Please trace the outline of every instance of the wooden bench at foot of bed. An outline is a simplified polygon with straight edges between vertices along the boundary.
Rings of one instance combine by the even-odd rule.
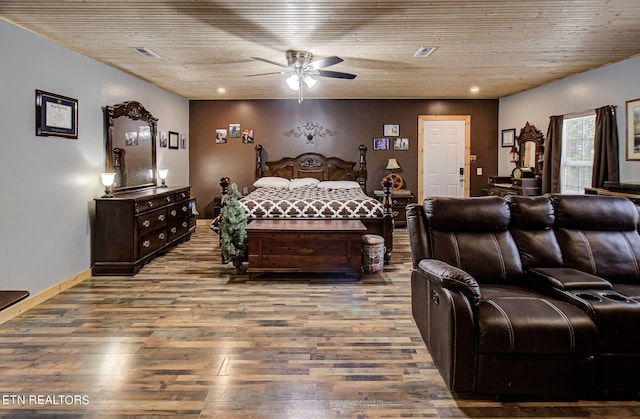
[[[361,237],[367,228],[358,220],[345,220],[341,219],[321,220],[260,219],[251,221],[247,226],[248,242],[249,275],[252,279],[261,274],[268,273],[342,273],[359,278],[361,273]]]

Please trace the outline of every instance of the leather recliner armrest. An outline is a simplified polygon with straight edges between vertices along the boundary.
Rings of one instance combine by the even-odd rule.
[[[466,272],[447,263],[436,259],[424,259],[419,262],[417,271],[423,274],[431,281],[444,288],[458,290],[462,292],[469,299],[474,307],[479,303],[481,297],[480,288],[476,280]]]
[[[589,289],[594,290],[610,290],[613,288],[610,282],[602,278],[592,275],[588,273],[571,268],[534,268],[527,271],[527,280],[531,285],[551,287],[560,290],[585,290]]]

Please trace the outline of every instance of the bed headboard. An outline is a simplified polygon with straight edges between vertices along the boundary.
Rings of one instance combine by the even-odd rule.
[[[347,161],[337,157],[327,157],[318,153],[304,153],[294,157],[288,157],[282,158],[276,161],[268,161],[263,164],[262,155],[263,146],[259,144],[255,146],[256,152],[256,160],[255,177],[256,179],[267,176],[274,176],[283,177],[288,179],[313,177],[319,180],[350,180],[357,181],[366,193],[367,168],[366,170],[366,154],[367,148],[364,144],[359,146],[359,162]],[[354,168],[358,163],[358,169]]]

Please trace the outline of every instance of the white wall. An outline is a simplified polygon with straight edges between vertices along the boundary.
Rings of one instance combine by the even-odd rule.
[[[499,112],[499,134],[503,129],[516,128],[516,136],[527,121],[534,125],[546,136],[550,116],[574,113],[610,105],[616,106],[619,139],[620,143],[620,182],[640,182],[640,162],[626,160],[625,124],[626,118],[625,101],[640,98],[640,56],[630,59],[562,80],[521,93],[500,99]],[[499,137],[498,165],[500,175],[509,175],[514,166],[510,161],[509,148],[500,148],[501,142]]]
[[[104,193],[97,173],[104,171],[105,157],[104,106],[137,99],[159,120],[158,129],[188,133],[189,104],[188,100],[60,46],[0,20],[0,54],[3,58],[0,67],[0,82],[3,88],[0,117],[0,181],[2,197],[0,205],[0,289],[25,289],[35,294],[91,268],[91,211],[94,198]],[[54,137],[35,136],[35,89],[75,98],[79,101],[79,136],[77,140]],[[189,185],[188,150],[158,149],[158,165],[169,168],[168,184],[173,185]]]

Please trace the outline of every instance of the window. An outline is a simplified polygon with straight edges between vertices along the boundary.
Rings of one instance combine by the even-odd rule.
[[[584,193],[584,187],[591,187],[591,182],[594,152],[595,124],[595,113],[591,113],[568,117],[565,116],[563,124],[563,141],[561,172],[561,193],[566,194],[580,194]]]

